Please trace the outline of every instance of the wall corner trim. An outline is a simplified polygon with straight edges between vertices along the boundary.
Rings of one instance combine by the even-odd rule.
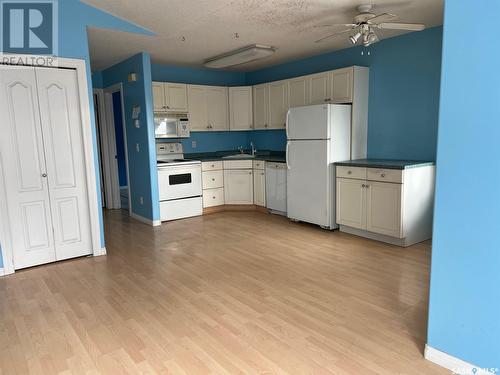
[[[98,256],[105,256],[107,253],[107,251],[105,247],[103,247],[94,252],[93,256],[95,257]]]
[[[471,374],[479,375],[480,374],[493,374],[486,369],[482,369],[477,366],[471,364],[432,347],[427,344],[426,343],[424,355],[425,359],[436,364],[453,372],[453,373],[466,375]]]
[[[138,221],[151,226],[160,226],[161,224],[161,220],[152,220],[139,215],[135,213],[131,212],[130,215],[130,217]]]

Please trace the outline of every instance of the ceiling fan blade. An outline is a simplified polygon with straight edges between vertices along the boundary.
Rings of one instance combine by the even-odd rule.
[[[321,25],[316,25],[312,27],[314,28],[333,27],[354,27],[358,25],[356,24],[325,24]]]
[[[415,31],[421,31],[425,29],[425,25],[424,24],[402,23],[381,23],[375,26],[379,28],[384,29],[402,30]]]
[[[328,35],[315,41],[315,43],[319,43],[327,39],[333,38],[341,35],[347,33],[348,33],[355,29],[354,28],[350,28],[350,29],[345,30]]]
[[[397,17],[396,15],[388,13],[384,13],[377,15],[374,17],[367,20],[368,23],[371,24],[375,24],[380,23],[391,20]]]

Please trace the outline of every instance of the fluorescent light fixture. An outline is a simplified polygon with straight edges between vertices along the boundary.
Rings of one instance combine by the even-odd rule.
[[[208,59],[205,63],[205,67],[210,68],[222,68],[229,67],[246,63],[260,59],[270,56],[275,53],[275,48],[273,47],[255,44],[236,50]]]

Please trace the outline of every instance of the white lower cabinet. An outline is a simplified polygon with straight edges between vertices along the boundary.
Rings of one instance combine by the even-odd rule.
[[[203,207],[206,208],[224,205],[224,188],[219,188],[209,189],[203,190]]]
[[[253,161],[253,187],[254,203],[255,205],[265,207],[266,205],[266,186],[265,165],[265,161]]]
[[[405,247],[431,238],[432,232],[432,215],[434,195],[434,183],[435,167],[431,165],[400,170],[337,166],[336,195],[336,217],[341,231],[346,232]]]
[[[366,197],[365,182],[361,180],[342,178],[337,178],[337,205],[336,207],[337,223],[355,228],[366,229]]]
[[[202,175],[203,197],[203,208],[206,208],[224,205],[224,188],[223,165],[221,161],[202,162]]]
[[[224,175],[225,187],[224,191],[225,199],[225,204],[232,205],[249,205],[253,204],[253,169],[230,169],[228,170],[224,170]]]
[[[368,181],[365,188],[366,194],[366,229],[371,232],[378,233],[399,238],[403,238],[402,225],[402,193],[402,184]]]

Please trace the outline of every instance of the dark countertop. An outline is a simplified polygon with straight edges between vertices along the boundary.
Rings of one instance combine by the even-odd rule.
[[[349,160],[340,162],[336,162],[335,165],[340,166],[362,167],[373,168],[395,169],[402,170],[412,168],[422,167],[427,166],[431,166],[435,164],[435,162],[431,161],[405,160],[376,159],[358,159],[356,160]]]
[[[191,153],[185,154],[185,158],[189,159],[205,161],[233,160],[262,160],[270,162],[286,162],[286,156],[285,152],[275,151],[258,151],[255,158],[240,158],[242,159],[235,158],[227,159],[223,159],[224,156],[234,155],[239,153],[239,151],[219,151],[217,152],[195,153]],[[245,151],[246,154],[251,152]]]

